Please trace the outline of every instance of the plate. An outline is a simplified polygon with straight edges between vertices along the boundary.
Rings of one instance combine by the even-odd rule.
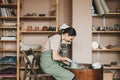
[[[92,47],[93,49],[97,49],[99,46],[98,42],[94,41],[92,43]]]

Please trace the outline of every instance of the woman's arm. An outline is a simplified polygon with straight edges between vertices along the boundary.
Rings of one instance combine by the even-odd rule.
[[[53,53],[52,56],[53,60],[56,60],[66,62],[71,62],[71,59],[69,58],[60,56],[57,51],[53,50],[52,53]]]

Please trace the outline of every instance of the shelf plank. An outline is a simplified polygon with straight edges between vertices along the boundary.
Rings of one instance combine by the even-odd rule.
[[[13,6],[17,6],[17,3],[1,3],[0,6],[6,6],[10,7]]]
[[[39,33],[43,34],[54,33],[58,33],[55,31],[21,31],[20,33],[26,34],[30,34]]]
[[[107,13],[103,15],[96,14],[92,14],[93,17],[99,17],[111,15],[112,17],[112,15],[116,16],[119,15],[120,17],[120,12],[109,12],[111,13]]]
[[[3,77],[10,78],[16,78],[16,74],[0,74],[0,77],[3,78]]]
[[[120,12],[111,12],[106,14],[104,15],[120,15]]]
[[[120,31],[92,31],[93,34],[104,33],[111,33],[109,34],[114,33],[120,33]]]
[[[92,14],[93,18],[95,16],[96,17],[100,17],[100,15],[98,14]]]
[[[16,42],[18,40],[0,40],[0,42]]]
[[[92,49],[92,51],[120,51],[120,48],[115,48],[117,49]]]
[[[21,15],[20,19],[28,19],[26,20],[30,19],[34,20],[32,19],[41,19],[44,20],[42,19],[49,20],[55,20],[56,18],[56,16],[24,16],[22,17]]]
[[[0,27],[0,29],[17,29],[17,27]]]
[[[25,67],[19,67],[19,69],[25,69]],[[36,66],[35,68],[34,66],[34,69],[38,69],[40,68]],[[28,69],[31,69],[29,66]]]
[[[120,69],[120,66],[113,66],[107,67],[105,66],[102,68],[107,69]]]
[[[0,47],[0,51],[5,52],[17,52],[17,50],[9,50],[1,49]]]
[[[40,52],[41,50],[42,49],[38,49],[34,50],[33,48],[33,52]],[[21,49],[20,51],[22,51]]]
[[[17,19],[17,17],[15,16],[11,16],[3,17],[5,16],[0,16],[0,19]]]

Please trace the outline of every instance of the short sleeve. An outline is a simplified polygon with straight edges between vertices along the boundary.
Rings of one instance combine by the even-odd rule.
[[[55,36],[51,38],[50,41],[50,49],[53,50],[59,50],[60,44],[60,40],[58,36]]]

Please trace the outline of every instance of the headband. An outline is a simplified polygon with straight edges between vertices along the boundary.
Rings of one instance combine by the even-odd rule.
[[[62,24],[59,28],[59,30],[61,30],[71,27],[69,26],[68,25],[64,23],[65,24]]]

